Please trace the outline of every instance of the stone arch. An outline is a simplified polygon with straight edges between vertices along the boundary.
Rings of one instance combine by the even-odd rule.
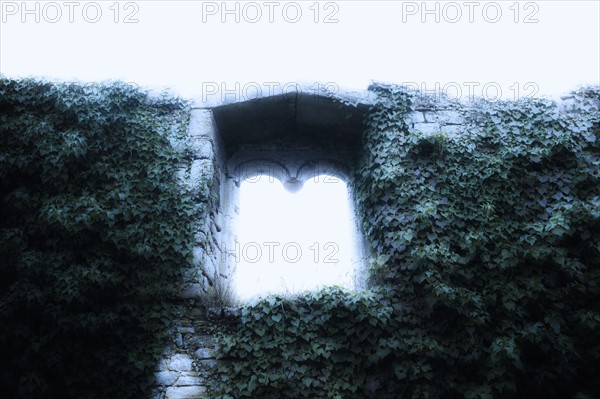
[[[219,275],[225,284],[232,273],[232,262],[238,224],[240,183],[247,178],[260,175],[267,175],[282,182],[288,191],[301,189],[306,181],[321,175],[334,176],[345,182],[349,188],[353,165],[362,150],[363,119],[374,98],[365,98],[369,93],[360,93],[360,98],[347,93],[331,96],[320,96],[305,94],[300,90],[296,92],[239,102],[218,105],[210,109],[216,144],[218,179],[220,190],[218,223],[221,228],[220,237]],[[364,260],[368,252],[362,238],[357,243]],[[358,236],[362,237],[356,217],[355,223]],[[351,191],[348,197],[353,198]]]
[[[290,172],[286,166],[279,162],[263,158],[263,159],[248,160],[234,164],[229,165],[228,170],[232,170],[231,177],[234,182],[237,186],[243,181],[261,175],[266,175],[276,179],[283,183],[291,178]]]
[[[298,183],[301,185],[305,182],[318,176],[331,176],[339,179],[343,181],[347,184],[350,178],[350,172],[346,166],[338,161],[329,159],[314,159],[298,164],[294,163],[290,164],[286,164],[280,161],[271,160],[266,158],[251,159],[228,164],[228,169],[233,171],[231,177],[237,187],[243,181],[261,175],[265,175],[278,180],[285,185]]]
[[[350,176],[350,171],[347,165],[332,159],[320,159],[306,162],[297,170],[301,180],[305,181],[311,178],[315,178],[317,176],[333,176],[349,184]]]

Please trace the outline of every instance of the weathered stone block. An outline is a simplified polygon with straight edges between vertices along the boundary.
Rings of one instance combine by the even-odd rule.
[[[195,331],[194,327],[188,326],[180,326],[182,327],[177,327],[177,331],[180,333],[194,333]]]
[[[448,111],[428,112],[423,113],[427,122],[433,122],[447,124],[460,124],[464,123],[464,119],[460,113],[455,111],[446,110]]]
[[[419,131],[425,134],[432,134],[437,133],[440,131],[440,127],[439,123],[415,123],[414,125],[414,129]]]
[[[191,115],[189,127],[189,133],[192,138],[197,137],[211,138],[215,135],[216,129],[216,124],[213,115],[212,111],[208,109],[194,109],[191,111]]]
[[[194,154],[194,159],[214,159],[214,154],[213,147],[211,141],[204,139],[194,139],[191,146]]]
[[[211,370],[217,367],[217,362],[213,359],[206,359],[204,360],[199,360],[198,363],[198,369],[201,370],[207,370],[205,371]]]
[[[177,386],[192,386],[201,385],[202,381],[201,380],[198,376],[197,374],[187,373],[185,373],[180,376],[176,381],[174,385]]]
[[[180,373],[173,371],[162,371],[155,374],[157,384],[165,386],[169,386],[173,384],[179,377]]]
[[[189,341],[190,345],[198,348],[202,347],[203,348],[213,347],[215,343],[213,337],[208,335],[195,335],[191,337],[190,337]],[[204,322],[207,323],[208,325],[208,322]]]
[[[186,354],[175,354],[169,358],[162,361],[165,363],[165,369],[172,371],[192,371],[192,359]]]
[[[206,392],[206,388],[202,386],[176,386],[167,388],[165,399],[200,399],[205,392]]]
[[[195,246],[193,250],[193,260],[195,264],[202,264],[205,260],[206,256],[206,252],[203,248],[199,246]]]
[[[209,276],[212,276],[218,273],[219,273],[219,260],[217,259],[213,256],[207,256],[205,259],[204,267]]]
[[[187,299],[193,299],[202,298],[204,292],[201,284],[191,284],[191,285],[184,287],[179,295],[180,298]]]
[[[414,111],[407,115],[406,120],[409,123],[423,123],[426,121],[425,120],[423,112],[418,111]]]
[[[199,359],[204,360],[208,359],[212,359],[215,357],[214,356],[211,350],[207,348],[200,348],[195,352],[195,356]]]
[[[183,335],[178,333],[175,338],[175,342],[178,347],[182,347],[183,345]]]

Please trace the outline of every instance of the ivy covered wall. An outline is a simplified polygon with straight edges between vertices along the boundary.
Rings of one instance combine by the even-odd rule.
[[[55,84],[30,80],[0,79],[0,396],[4,398],[147,398],[155,384],[155,372],[179,306],[180,284],[186,271],[193,267],[194,224],[204,217],[207,200],[204,191],[189,189],[177,182],[175,172],[190,156],[190,150],[185,146],[189,117],[189,104],[169,96],[153,97],[122,83],[102,85]]]
[[[373,256],[370,290],[353,294],[334,289],[295,298],[273,297],[246,307],[238,322],[221,335],[219,375],[211,397],[290,398],[532,398],[592,398],[600,395],[600,386],[595,375],[600,353],[600,87],[581,90],[559,104],[545,99],[527,99],[516,102],[480,102],[464,104],[407,91],[400,87],[372,86],[380,99],[366,120],[363,157],[351,181]]]
[[[600,327],[600,87],[581,90],[559,103],[541,99],[464,104],[430,97],[398,87],[378,85],[369,88],[379,96],[365,122],[362,157],[355,166],[350,184],[373,255],[370,290],[352,293],[333,288],[293,298],[270,297],[224,316],[222,296],[216,283],[219,227],[214,227],[221,203],[218,180],[223,177],[217,133],[209,110],[191,110],[186,102],[169,97],[153,97],[126,85],[74,85],[0,79],[0,107],[0,390],[6,398],[197,398],[423,398],[599,397],[600,387],[594,373],[599,357]],[[216,354],[206,349],[212,328],[218,328]],[[202,369],[202,363],[217,355],[218,368]]]

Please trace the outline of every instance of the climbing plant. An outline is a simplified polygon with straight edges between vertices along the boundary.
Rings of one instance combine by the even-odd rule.
[[[373,257],[371,289],[354,294],[334,289],[292,298],[270,297],[244,307],[241,318],[229,325],[220,338],[220,364],[211,395],[221,398],[426,398],[599,397],[600,384],[595,376],[600,348],[600,87],[583,89],[573,94],[571,110],[561,110],[555,102],[544,99],[526,99],[518,101],[480,101],[462,109],[466,122],[460,134],[420,132],[407,122],[409,113],[416,108],[415,94],[400,87],[375,87],[379,100],[366,119],[363,156],[351,182]]]
[[[149,398],[153,374],[172,315],[173,301],[183,268],[190,265],[193,244],[192,220],[202,215],[203,198],[178,186],[174,176],[176,167],[188,154],[184,144],[189,116],[189,104],[167,95],[152,96],[123,83],[92,84],[60,84],[28,79],[0,78],[0,374],[0,391],[3,398]]]
[[[398,87],[375,87],[379,100],[366,119],[363,155],[350,182],[373,256],[370,289],[356,293],[333,288],[292,298],[272,296],[243,307],[241,316],[224,327],[219,338],[219,362],[209,394],[211,398],[423,398],[599,397],[600,386],[594,373],[600,352],[599,266],[600,260],[600,88],[587,88],[574,93],[569,111],[549,100],[532,99],[515,102],[479,102],[462,110],[466,121],[461,134],[425,133],[409,125],[407,116],[416,107],[415,94]],[[193,221],[202,218],[210,200],[205,189],[195,193],[177,185],[175,171],[188,154],[184,144],[190,108],[184,101],[169,97],[153,97],[121,83],[101,85],[58,84],[1,78],[0,83],[0,297],[0,388],[4,397],[35,398],[148,398],[155,368],[172,315],[176,290],[183,270],[192,265]]]

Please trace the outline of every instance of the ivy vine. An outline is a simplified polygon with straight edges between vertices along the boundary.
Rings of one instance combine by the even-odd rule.
[[[513,102],[478,102],[462,110],[467,120],[461,134],[423,134],[409,124],[408,114],[416,108],[415,94],[400,87],[375,87],[379,100],[366,120],[363,155],[351,183],[374,259],[371,270],[371,289],[357,294],[333,289],[294,298],[271,297],[245,307],[241,318],[227,328],[220,339],[221,364],[211,395],[220,398],[434,398],[599,397],[600,385],[595,376],[600,350],[600,88],[593,87],[574,92],[571,110],[561,110],[558,103],[543,99],[530,99]]]
[[[0,78],[0,288],[0,390],[4,398],[134,398],[149,397],[155,369],[174,307],[174,300],[183,269],[192,263],[192,221],[202,215],[202,199],[180,188],[175,179],[175,169],[186,155],[185,151],[175,150],[171,143],[186,137],[190,106],[182,100],[165,95],[153,97],[124,83],[92,84],[60,84],[27,79],[19,80]]]

